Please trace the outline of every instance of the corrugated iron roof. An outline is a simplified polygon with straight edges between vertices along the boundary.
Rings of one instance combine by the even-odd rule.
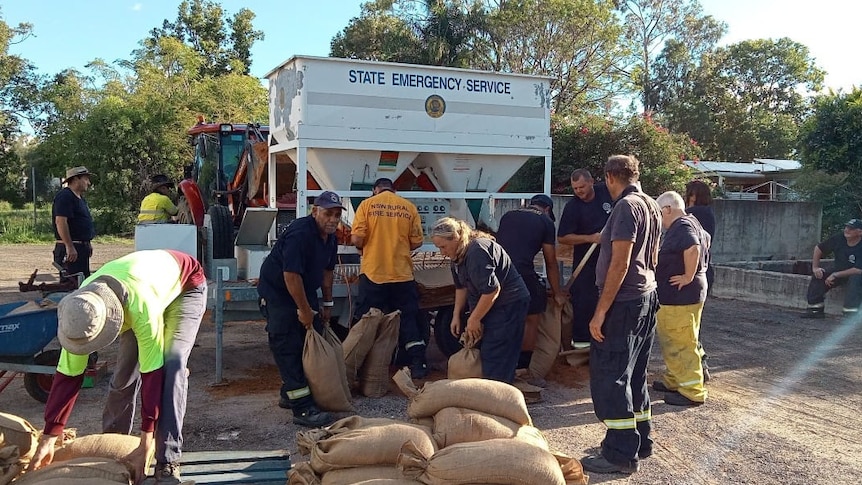
[[[689,160],[683,161],[686,165],[701,172],[714,172],[748,174],[780,172],[791,170],[796,170],[801,168],[801,163],[797,161],[792,160],[755,159],[755,162],[733,162],[711,161],[693,161]]]

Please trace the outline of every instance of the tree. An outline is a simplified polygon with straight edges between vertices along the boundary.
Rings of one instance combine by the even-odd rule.
[[[335,36],[331,42],[331,56],[336,57],[377,61],[396,62],[417,64],[421,63],[421,44],[418,36],[405,19],[400,18],[388,10],[380,8],[374,3],[365,3],[362,8],[360,16],[353,18],[345,28]]]
[[[698,160],[702,154],[696,143],[684,135],[674,134],[647,117],[635,116],[622,120],[597,116],[583,116],[577,121],[566,121],[554,124],[552,128],[553,147],[552,174],[552,193],[571,193],[569,182],[570,173],[576,168],[586,168],[597,178],[603,177],[604,164],[610,154],[633,154],[640,160],[640,180],[645,191],[650,194],[657,195],[668,190],[682,191],[686,182],[691,179],[691,172],[682,160]],[[514,177],[507,190],[521,192],[534,192],[542,190],[541,183],[543,179],[543,160],[530,160]]]
[[[203,75],[218,75],[231,73],[249,74],[251,64],[251,49],[255,41],[264,39],[263,31],[254,30],[253,25],[254,13],[247,9],[241,9],[231,18],[225,20],[225,13],[220,4],[206,0],[185,0],[179,4],[177,19],[173,22],[164,19],[162,27],[152,29],[150,37],[142,41],[142,48],[135,52],[136,57],[146,57],[150,51],[156,50],[162,45],[159,40],[166,37],[172,37],[192,47],[203,59],[200,69]]]
[[[808,175],[800,178],[795,188],[807,195],[810,200],[820,201],[823,205],[823,223],[824,233],[837,231],[848,219],[862,217],[862,196],[858,189],[859,181],[862,176],[862,89],[854,87],[850,93],[831,93],[817,97],[814,104],[814,113],[802,125],[799,147],[803,165],[808,171]]]
[[[622,89],[615,67],[622,60],[623,52],[616,43],[621,31],[614,15],[612,2],[601,0],[515,0],[501,3],[500,8],[491,13],[488,21],[490,52],[490,59],[479,67],[492,70],[547,76],[551,77],[550,87],[554,97],[553,108],[555,113],[562,114],[578,113],[586,110],[594,112],[602,110]]]
[[[819,90],[825,74],[814,63],[805,46],[786,38],[775,40],[749,40],[718,49],[703,56],[699,67],[688,76],[689,88],[681,90],[676,98],[667,100],[663,107],[664,122],[674,131],[685,132],[700,143],[707,158],[719,160],[751,160],[755,158],[789,158],[794,157],[799,126],[809,110],[806,95]]]
[[[619,7],[623,14],[625,30],[624,41],[630,49],[631,61],[623,70],[637,86],[645,113],[654,112],[662,95],[656,92],[667,79],[660,79],[661,72],[656,72],[653,63],[669,41],[676,41],[677,45],[671,45],[678,56],[681,49],[687,51],[688,55],[696,59],[698,55],[711,49],[724,34],[727,28],[725,24],[703,14],[702,8],[698,0],[619,0]]]

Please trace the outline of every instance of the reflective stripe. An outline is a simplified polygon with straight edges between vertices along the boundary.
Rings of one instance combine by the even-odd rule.
[[[690,381],[682,382],[678,383],[678,387],[688,387],[697,385],[701,383],[701,381],[699,380],[692,380]]]
[[[311,395],[310,389],[307,386],[302,388],[290,391],[287,392],[287,397],[292,400],[298,399],[304,397]]]
[[[816,309],[823,308],[825,307],[825,303],[821,303],[817,304],[809,304],[808,307],[810,309]]]
[[[845,313],[856,313],[858,310],[858,308],[844,308],[841,310]]]
[[[629,418],[621,419],[612,419],[603,421],[606,426],[610,429],[622,430],[629,429],[636,429],[636,421],[634,417]]]
[[[651,408],[644,411],[635,413],[635,418],[637,422],[642,422],[649,421],[651,418]]]
[[[421,341],[417,341],[409,342],[405,345],[405,350],[409,350],[411,348],[415,346],[426,346],[426,343],[422,339]]]
[[[163,214],[166,211],[160,210],[140,210],[140,214],[157,215]]]

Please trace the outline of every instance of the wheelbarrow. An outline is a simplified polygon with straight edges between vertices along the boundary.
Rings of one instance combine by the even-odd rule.
[[[24,385],[28,395],[41,402],[46,402],[50,391],[54,373],[60,357],[60,349],[44,349],[56,337],[58,328],[57,303],[63,294],[54,294],[45,299],[32,301],[20,301],[0,305],[0,393],[4,390],[18,374],[24,374]]]

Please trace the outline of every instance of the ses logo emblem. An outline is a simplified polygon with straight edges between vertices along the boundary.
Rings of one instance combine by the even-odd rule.
[[[446,105],[444,99],[438,95],[431,95],[426,99],[425,104],[425,109],[427,114],[431,117],[436,119],[441,117],[445,113]]]

